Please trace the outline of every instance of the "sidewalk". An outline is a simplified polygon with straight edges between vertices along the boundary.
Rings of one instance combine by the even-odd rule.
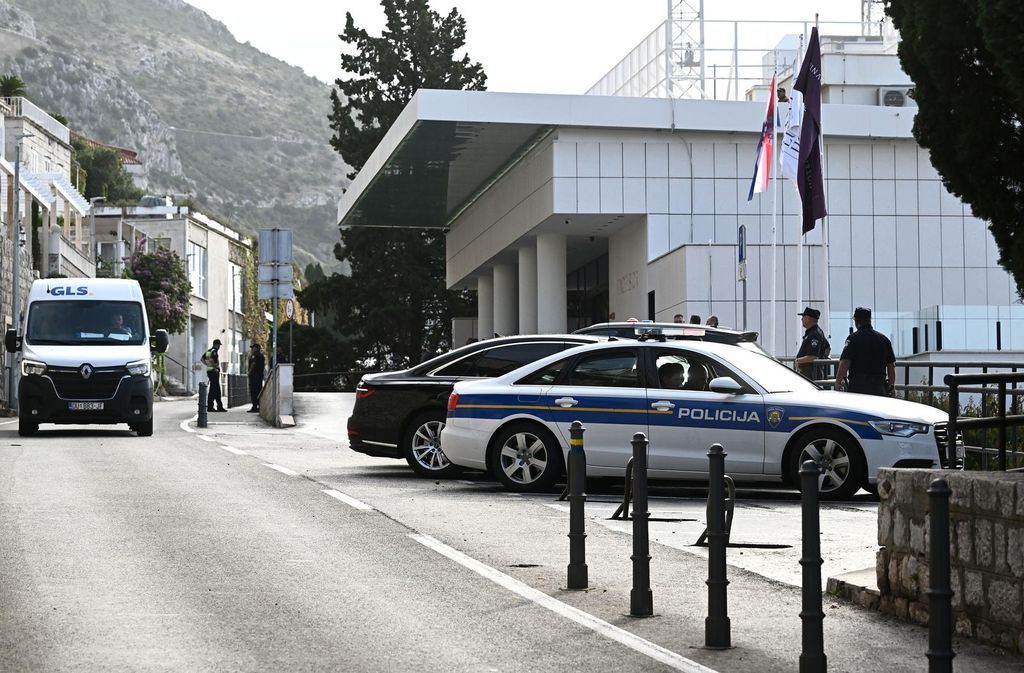
[[[383,515],[406,526],[411,533],[423,533],[544,593],[721,673],[779,673],[797,671],[801,644],[801,596],[799,588],[734,565],[747,562],[751,550],[729,549],[729,612],[733,647],[725,651],[703,648],[707,598],[707,552],[682,544],[651,544],[651,573],[655,618],[629,618],[632,540],[630,522],[606,522],[608,502],[588,502],[586,540],[590,583],[587,591],[565,591],[568,517],[556,493],[521,496],[506,493],[486,479],[468,473],[463,480],[435,481],[416,478],[402,462],[367,457],[347,450],[343,428],[350,402],[339,396],[322,395],[312,399],[296,398],[296,428],[284,430],[269,427],[241,406],[225,414],[211,414],[210,427],[198,431],[220,444],[243,448],[254,459],[288,467],[314,483],[316,490],[331,488],[375,508],[366,516]],[[926,670],[927,630],[827,596],[823,597],[825,645],[829,671],[909,673]],[[1024,659],[963,639],[954,640],[954,670],[999,673],[1024,670]],[[652,501],[652,512],[663,507],[699,520],[681,525],[704,527],[701,506],[690,498],[676,502]],[[792,524],[762,516],[758,520],[762,541],[792,538]],[[450,590],[457,590],[461,570],[453,564]],[[557,648],[558,634],[552,634],[552,646]],[[481,618],[486,619],[487,606],[481,606]]]

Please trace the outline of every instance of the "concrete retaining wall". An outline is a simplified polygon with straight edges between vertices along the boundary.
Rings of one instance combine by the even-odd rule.
[[[1019,652],[1024,650],[1024,472],[974,472],[882,469],[879,475],[879,497],[878,542],[882,547],[878,554],[876,569],[880,610],[925,625],[928,620],[928,531],[930,523],[927,489],[932,479],[940,477],[946,479],[952,491],[950,504],[951,576],[956,633]]]

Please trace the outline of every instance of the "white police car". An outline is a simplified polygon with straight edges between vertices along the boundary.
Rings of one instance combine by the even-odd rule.
[[[446,455],[455,464],[492,472],[508,490],[524,491],[548,489],[563,473],[571,423],[578,419],[584,423],[588,476],[621,476],[630,453],[632,433],[644,431],[649,439],[649,475],[653,480],[706,478],[709,446],[720,442],[726,450],[726,472],[738,480],[784,481],[795,486],[800,462],[814,459],[822,470],[822,497],[845,499],[862,486],[873,487],[879,467],[938,467],[947,414],[933,407],[896,399],[823,390],[770,357],[734,346],[704,342],[629,342],[589,344],[551,356],[494,379],[457,383],[449,400],[446,425],[440,439]]]

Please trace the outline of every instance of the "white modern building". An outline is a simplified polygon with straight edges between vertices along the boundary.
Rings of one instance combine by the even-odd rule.
[[[823,325],[837,352],[850,328],[853,307],[866,305],[875,311],[875,327],[889,334],[899,355],[938,350],[1024,350],[1024,318],[1013,279],[997,265],[997,250],[985,223],[948,192],[911,133],[915,106],[905,95],[910,83],[900,69],[892,38],[823,38],[825,163],[828,215],[799,245],[799,202],[794,186],[779,180],[775,252],[772,247],[772,193],[747,199],[757,141],[765,111],[764,61],[758,65],[757,82],[740,88],[738,76],[729,85],[735,100],[580,95],[574,96],[421,90],[413,97],[338,204],[340,226],[436,227],[446,230],[448,286],[477,289],[478,297],[477,335],[564,331],[611,318],[671,319],[674,314],[718,315],[722,325],[753,329],[780,356],[794,355],[802,332],[797,314],[804,304],[824,310]],[[738,229],[743,224],[747,238],[746,303],[737,273]],[[598,90],[628,91],[630,78],[620,73]],[[651,52],[643,63],[659,64],[657,30]],[[642,90],[658,95],[662,88],[653,77]],[[707,85],[694,71],[691,81],[699,90]],[[704,61],[700,51],[687,59]]]

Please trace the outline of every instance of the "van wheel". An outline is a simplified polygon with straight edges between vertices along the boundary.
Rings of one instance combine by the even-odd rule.
[[[18,434],[23,437],[33,436],[38,432],[39,424],[19,417]]]
[[[131,425],[131,429],[135,431],[139,437],[148,437],[153,435],[153,421],[151,420],[144,422]]]

